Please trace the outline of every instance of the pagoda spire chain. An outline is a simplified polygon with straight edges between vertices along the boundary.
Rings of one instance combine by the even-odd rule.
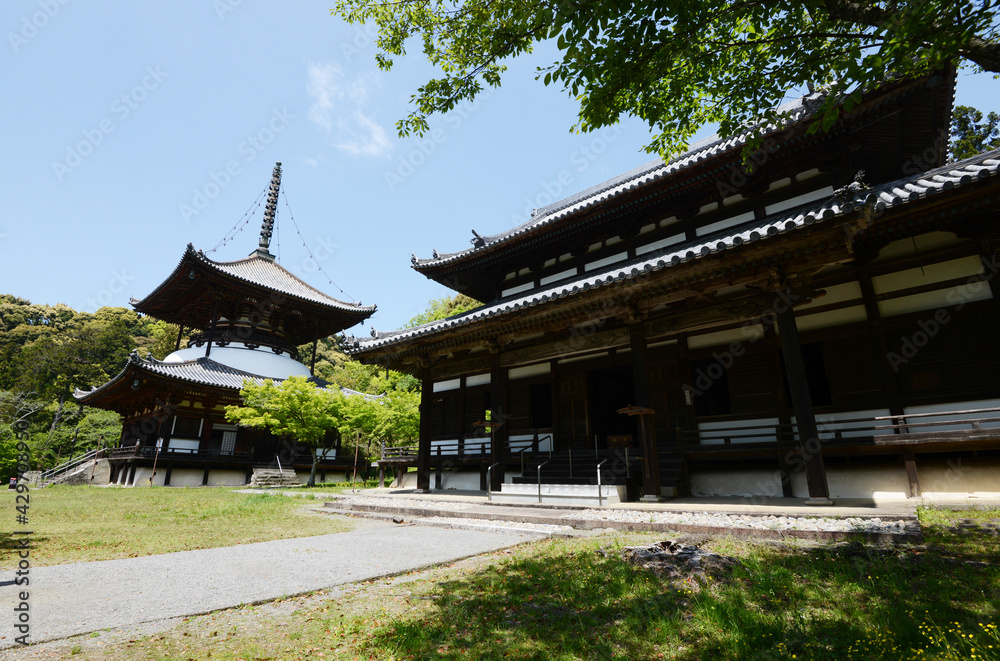
[[[279,193],[281,178],[281,162],[277,162],[273,172],[264,213],[258,249],[255,254],[273,259],[273,257],[269,251],[269,247],[275,220],[275,215]]]

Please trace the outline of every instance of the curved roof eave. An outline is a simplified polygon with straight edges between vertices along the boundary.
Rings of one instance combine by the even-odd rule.
[[[205,256],[203,252],[195,250],[193,244],[189,243],[184,254],[173,272],[152,292],[142,299],[131,299],[131,304],[138,309],[151,305],[170,288],[190,260],[195,262],[224,277],[261,288],[270,293],[286,296],[311,304],[321,306],[358,317],[358,323],[378,310],[376,305],[368,306],[346,303],[327,295],[304,282],[278,264],[258,256],[253,256],[229,262],[216,262]]]

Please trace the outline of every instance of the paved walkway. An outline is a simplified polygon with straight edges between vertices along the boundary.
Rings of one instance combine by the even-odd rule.
[[[13,571],[0,574],[0,604],[6,615],[0,619],[0,649],[15,644],[12,611],[22,590],[29,593],[31,643],[176,617],[193,615],[418,569],[515,545],[533,537],[513,532],[491,532],[393,524],[359,520],[357,529],[342,533],[127,559],[32,568],[28,588],[11,585]]]

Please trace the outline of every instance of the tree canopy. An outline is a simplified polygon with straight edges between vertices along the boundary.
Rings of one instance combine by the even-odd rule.
[[[985,71],[1000,72],[1000,43],[996,40],[998,0],[802,0],[672,0],[638,0],[629,3],[579,0],[338,0],[332,12],[352,23],[374,22],[379,27],[377,64],[387,71],[416,38],[426,57],[442,74],[426,83],[412,97],[413,110],[396,124],[401,135],[428,130],[428,116],[448,111],[479,94],[485,86],[499,86],[509,58],[531,52],[537,43],[554,39],[561,58],[536,72],[546,85],[558,85],[580,103],[575,130],[590,131],[614,124],[625,114],[646,120],[654,136],[646,150],[666,156],[683,149],[700,126],[718,122],[720,136],[729,137],[746,126],[779,119],[778,109],[788,91],[822,85],[829,91],[812,130],[833,125],[840,101],[848,111],[863,91],[883,82],[888,75],[915,76],[953,62],[968,62]]]
[[[990,112],[984,117],[984,113],[978,109],[966,106],[956,106],[953,119],[952,132],[953,139],[951,147],[954,158],[959,159],[968,158],[982,152],[1000,147],[1000,116],[995,112]]]
[[[457,294],[450,297],[445,297],[429,301],[427,309],[407,322],[404,327],[408,328],[443,319],[474,309],[481,306],[480,302],[464,294]]]
[[[319,388],[305,377],[293,376],[277,384],[271,380],[265,380],[260,384],[250,381],[244,382],[241,392],[243,406],[226,406],[226,420],[248,427],[268,430],[276,436],[290,438],[309,447],[312,455],[312,469],[307,486],[314,486],[319,456],[317,450],[327,445],[327,439],[345,423],[346,404],[345,397],[335,389]]]

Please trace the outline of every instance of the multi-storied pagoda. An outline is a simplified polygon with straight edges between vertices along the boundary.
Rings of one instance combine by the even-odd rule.
[[[996,205],[1000,195],[1000,151],[947,164],[955,72],[942,72],[917,80],[896,80],[869,92],[826,131],[811,130],[822,95],[813,93],[785,107],[786,123],[764,129],[762,145],[746,158],[747,133],[727,140],[709,139],[667,162],[659,160],[539,210],[524,224],[494,236],[473,235],[472,248],[412,261],[415,271],[483,302],[479,309],[414,328],[348,339],[348,350],[361,361],[421,375],[423,394],[419,452],[398,451],[384,459],[418,466],[416,487],[486,487],[486,479],[528,482],[533,499],[537,482],[565,484],[618,482],[631,497],[681,494],[809,497],[816,504],[838,497],[935,492],[1000,492],[1000,355],[995,337],[1000,311],[994,292],[1000,234]]]
[[[130,301],[137,311],[180,326],[176,350],[161,361],[133,354],[124,369],[107,383],[91,391],[75,391],[80,404],[114,410],[124,418],[120,446],[110,452],[112,481],[130,485],[148,483],[157,464],[153,484],[182,486],[248,483],[254,466],[282,464],[282,469],[311,467],[308,452],[262,431],[240,428],[225,421],[225,406],[241,404],[240,390],[244,381],[282,380],[297,374],[315,379],[312,373],[317,341],[359,323],[375,312],[375,306],[345,303],[316,290],[279,265],[269,250],[280,186],[281,163],[277,163],[270,183],[258,249],[245,259],[228,262],[213,261],[189,244],[174,272],[144,299]],[[334,451],[326,453],[318,468],[323,472],[339,467]],[[313,343],[310,367],[301,362],[297,346]],[[180,347],[185,329],[193,330],[185,348]]]

